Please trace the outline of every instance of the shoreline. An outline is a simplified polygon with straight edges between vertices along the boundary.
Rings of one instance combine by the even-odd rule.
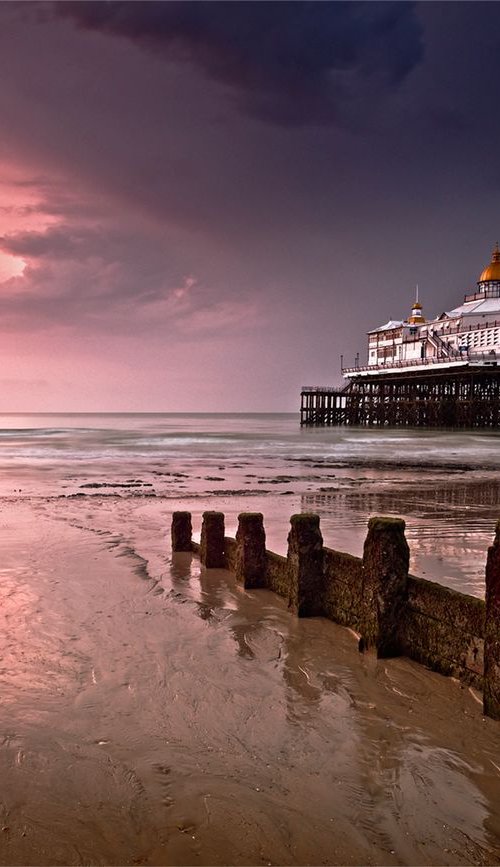
[[[105,487],[96,489],[83,482],[84,490],[49,497],[28,495],[0,497],[0,503],[22,503],[29,500],[59,511],[85,501],[105,517],[111,504],[119,511],[127,508],[156,515],[180,508],[193,512],[195,532],[199,534],[203,510],[212,509],[226,513],[229,534],[236,532],[238,513],[245,511],[261,511],[265,515],[268,546],[280,554],[285,553],[290,514],[302,511],[319,513],[325,545],[357,556],[361,555],[368,519],[376,514],[404,518],[411,555],[410,570],[413,574],[484,599],[484,569],[487,548],[491,543],[500,510],[500,481],[495,474],[453,477],[439,483],[432,475],[425,484],[420,477],[395,484],[394,479],[347,478],[340,489],[310,485],[310,489],[300,493],[285,487],[279,493],[276,486],[249,491],[241,488],[209,493],[193,490],[200,482],[194,475],[182,474],[181,483],[185,486],[165,493],[147,486],[149,477],[155,480],[155,476],[143,473],[136,476],[143,487],[130,487],[123,482],[101,482]]]

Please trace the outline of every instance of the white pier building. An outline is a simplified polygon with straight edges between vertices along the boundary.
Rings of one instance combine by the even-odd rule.
[[[477,288],[473,293],[465,295],[464,302],[452,310],[443,312],[434,319],[425,320],[422,306],[417,299],[407,320],[392,320],[368,333],[368,354],[367,365],[343,369],[344,376],[349,379],[359,376],[387,374],[389,368],[396,368],[401,372],[431,365],[439,368],[496,365],[500,362],[500,250],[497,242],[493,252],[491,262],[482,272],[477,282]]]

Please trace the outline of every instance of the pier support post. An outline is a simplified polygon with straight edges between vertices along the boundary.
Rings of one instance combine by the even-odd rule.
[[[368,533],[364,544],[363,563],[363,612],[359,649],[362,651],[375,646],[379,658],[399,655],[401,651],[400,632],[407,596],[409,557],[409,548],[404,534],[405,523],[402,519],[379,517],[374,517],[368,521]]]
[[[224,513],[213,511],[205,511],[203,515],[200,544],[200,559],[202,564],[207,568],[225,568],[224,540],[225,531],[224,522]]]
[[[267,586],[266,575],[267,570],[266,551],[266,540],[262,513],[241,513],[238,517],[238,527],[236,535],[237,546],[236,551],[236,579],[243,582],[244,588],[261,588]]]
[[[486,610],[485,633],[483,707],[485,715],[500,720],[500,520],[496,526],[496,532],[493,544],[488,549],[486,569]]]
[[[192,551],[192,528],[191,513],[184,511],[177,511],[172,514],[171,536],[173,552],[188,552]]]
[[[291,527],[288,538],[287,568],[289,583],[289,606],[300,616],[313,616],[322,614],[323,566],[323,540],[320,528],[319,516],[311,513],[302,513],[291,516]]]

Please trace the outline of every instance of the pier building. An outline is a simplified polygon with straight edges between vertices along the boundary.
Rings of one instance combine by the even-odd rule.
[[[474,291],[466,295],[462,304],[427,321],[418,294],[407,319],[389,321],[369,332],[366,364],[342,368],[342,374],[346,381],[345,387],[304,386],[301,393],[301,424],[306,426],[343,425],[381,425],[433,427],[494,428],[500,426],[500,250],[497,242],[488,266],[481,272]]]

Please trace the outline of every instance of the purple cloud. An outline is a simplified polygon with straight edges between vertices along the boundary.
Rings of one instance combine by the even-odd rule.
[[[423,54],[422,34],[414,3],[384,2],[262,2],[198,2],[194,0],[166,2],[102,2],[61,2],[53,4],[55,14],[75,21],[79,27],[126,38],[161,54],[165,59],[188,62],[198,67],[210,78],[230,87],[237,95],[240,109],[272,123],[295,126],[336,122],[342,115],[342,105],[355,88],[363,92],[366,83],[368,97],[373,99],[373,81],[382,89],[393,89],[421,62]]]

